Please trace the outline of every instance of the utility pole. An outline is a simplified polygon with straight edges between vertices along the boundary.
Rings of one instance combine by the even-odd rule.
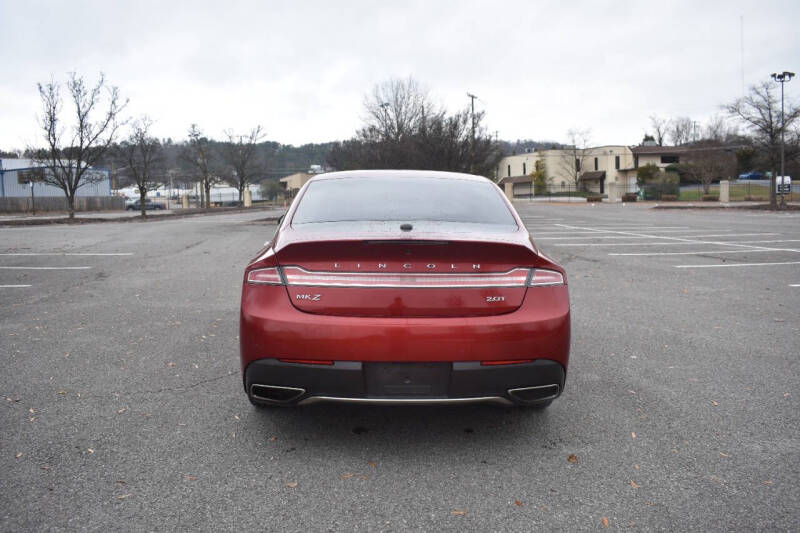
[[[475,119],[474,102],[477,97],[476,95],[467,92],[467,96],[471,99],[471,148],[470,167],[470,171],[473,172],[474,170],[475,146]]]
[[[473,143],[475,138],[475,119],[474,102],[477,97],[476,95],[467,92],[467,96],[471,99],[471,127]]]
[[[781,207],[785,207],[784,186],[786,182],[785,171],[784,137],[785,124],[784,119],[784,83],[790,81],[796,75],[792,72],[785,71],[779,74],[775,73],[771,74],[772,79],[776,82],[780,83],[781,87],[781,148],[780,152],[781,164],[781,181],[779,186],[781,202],[780,200]]]

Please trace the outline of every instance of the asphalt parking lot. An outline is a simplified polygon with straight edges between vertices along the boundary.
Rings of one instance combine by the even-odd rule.
[[[565,394],[544,412],[488,406],[406,407],[323,405],[292,409],[255,410],[243,395],[238,364],[238,302],[243,266],[271,236],[275,226],[258,220],[264,213],[242,213],[151,222],[0,228],[0,530],[288,530],[292,531],[453,530],[506,531],[619,529],[686,531],[797,530],[800,526],[800,247],[800,215],[730,210],[654,210],[640,206],[519,204],[518,209],[543,251],[567,267],[574,316],[571,361]]]

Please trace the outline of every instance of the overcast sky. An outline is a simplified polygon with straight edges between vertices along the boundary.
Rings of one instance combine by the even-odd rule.
[[[478,95],[477,108],[487,111],[486,126],[503,139],[565,140],[570,127],[590,128],[592,144],[638,144],[653,113],[665,116],[685,115],[701,121],[720,111],[719,106],[742,95],[740,21],[743,16],[744,78],[746,86],[769,78],[771,71],[800,71],[800,1],[579,2],[547,1],[374,1],[146,2],[49,2],[0,0],[0,148],[20,148],[40,142],[35,120],[40,107],[36,83],[54,78],[62,82],[73,69],[93,80],[101,70],[129,101],[128,115],[148,114],[156,121],[155,134],[182,140],[190,123],[197,123],[208,136],[221,137],[225,129],[243,131],[261,123],[271,140],[294,145],[349,138],[361,122],[364,93],[387,78],[413,76],[430,90],[430,94],[452,111],[467,105],[467,91]],[[786,85],[788,97],[800,96],[800,78]]]

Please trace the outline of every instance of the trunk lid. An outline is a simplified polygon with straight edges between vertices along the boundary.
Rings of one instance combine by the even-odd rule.
[[[351,232],[348,238],[324,238],[296,235],[277,244],[277,258],[284,274],[288,296],[295,307],[305,312],[328,315],[374,317],[447,317],[496,315],[511,312],[520,306],[525,296],[528,268],[536,265],[538,256],[529,244],[525,245],[506,235],[502,242],[481,235],[480,240],[469,240],[466,234],[455,237],[432,233],[407,238],[376,233],[354,236]]]

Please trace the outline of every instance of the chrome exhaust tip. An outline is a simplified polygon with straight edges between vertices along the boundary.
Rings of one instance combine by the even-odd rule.
[[[251,384],[250,393],[253,399],[267,402],[284,404],[293,402],[301,397],[306,393],[305,389],[292,387],[257,384]]]
[[[507,391],[508,395],[518,402],[527,404],[547,401],[556,398],[560,393],[560,386],[556,384],[545,385],[510,389]]]

